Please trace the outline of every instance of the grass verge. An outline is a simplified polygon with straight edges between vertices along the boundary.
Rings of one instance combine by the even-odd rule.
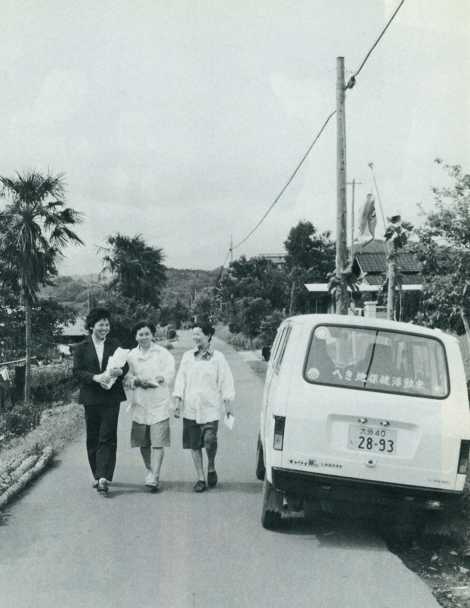
[[[83,428],[83,407],[76,402],[42,411],[40,423],[35,429],[23,436],[10,439],[0,446],[0,505],[6,504],[8,497],[8,502],[12,499],[31,481],[40,474],[50,461],[53,455],[63,449],[66,444]]]

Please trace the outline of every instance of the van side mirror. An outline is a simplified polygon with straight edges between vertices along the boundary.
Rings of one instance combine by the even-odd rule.
[[[271,354],[271,347],[267,346],[264,346],[261,351],[262,357],[265,361],[269,361]]]

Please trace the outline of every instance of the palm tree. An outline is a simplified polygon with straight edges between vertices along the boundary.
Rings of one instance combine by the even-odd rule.
[[[63,250],[67,244],[84,244],[71,228],[81,221],[81,214],[65,205],[63,198],[65,192],[63,175],[43,175],[33,170],[22,174],[18,173],[12,178],[0,176],[1,195],[8,201],[5,208],[0,211],[0,255],[1,259],[0,280],[10,285],[21,294],[25,312],[25,404],[29,404],[31,388],[31,312],[41,286],[51,283],[52,278],[57,275],[57,261],[63,254]]]
[[[109,286],[114,289],[125,298],[131,298],[141,303],[150,304],[155,307],[159,307],[161,296],[161,291],[166,282],[166,268],[163,263],[164,254],[162,249],[153,247],[147,244],[141,235],[131,237],[117,233],[107,238],[107,246],[101,248],[104,266],[102,272],[108,272],[113,276]]]

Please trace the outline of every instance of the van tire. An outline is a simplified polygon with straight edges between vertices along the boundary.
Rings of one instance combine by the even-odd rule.
[[[256,474],[257,479],[261,481],[265,479],[265,472],[264,456],[262,444],[260,439],[258,436],[257,451]]]
[[[263,486],[263,499],[261,521],[263,528],[270,530],[274,530],[280,527],[282,516],[281,518],[280,501],[279,496],[267,479],[265,479]]]

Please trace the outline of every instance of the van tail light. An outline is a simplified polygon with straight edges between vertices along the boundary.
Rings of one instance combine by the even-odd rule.
[[[469,455],[470,441],[466,440],[462,440],[461,445],[458,465],[458,469],[457,473],[464,475],[467,473],[467,469],[469,460]]]
[[[274,416],[275,421],[274,426],[274,433],[273,448],[276,450],[283,450],[283,445],[285,425],[286,418],[282,416]]]

